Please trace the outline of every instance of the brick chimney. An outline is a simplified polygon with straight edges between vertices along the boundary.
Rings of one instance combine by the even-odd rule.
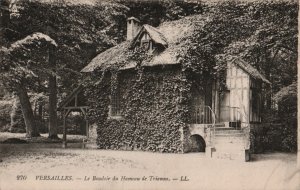
[[[137,18],[133,17],[131,17],[127,19],[127,40],[131,40],[136,36],[139,31],[141,27],[140,22]]]

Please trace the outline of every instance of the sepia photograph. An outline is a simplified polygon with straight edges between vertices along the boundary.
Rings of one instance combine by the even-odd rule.
[[[0,190],[200,190],[300,190],[300,139],[298,91],[299,87],[298,47],[299,0],[0,0]]]

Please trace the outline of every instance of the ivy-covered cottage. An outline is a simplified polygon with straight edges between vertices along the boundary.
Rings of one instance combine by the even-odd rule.
[[[261,122],[260,114],[261,88],[264,83],[270,83],[259,71],[241,59],[236,57],[226,64],[225,70],[217,70],[214,62],[206,62],[205,55],[197,54],[197,45],[193,39],[198,37],[195,32],[195,25],[200,26],[205,24],[205,20],[198,16],[193,16],[170,22],[165,22],[156,28],[147,24],[141,25],[139,20],[133,17],[127,19],[127,40],[101,53],[92,60],[81,72],[90,73],[92,83],[86,87],[85,93],[88,94],[89,116],[90,122],[97,124],[97,147],[103,149],[114,149],[141,150],[165,152],[178,152],[205,151],[208,157],[213,157],[249,160],[250,138],[250,130],[252,126],[257,125]]]

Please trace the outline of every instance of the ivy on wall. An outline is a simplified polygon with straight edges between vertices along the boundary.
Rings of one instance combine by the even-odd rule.
[[[115,149],[138,150],[169,152],[183,152],[188,150],[188,124],[191,118],[191,105],[192,97],[191,88],[195,82],[200,87],[208,82],[208,77],[213,75],[212,71],[214,64],[209,64],[207,68],[204,61],[193,64],[162,65],[150,67],[144,67],[140,64],[147,59],[151,58],[151,54],[140,48],[128,51],[128,59],[137,63],[135,68],[124,70],[120,69],[127,63],[121,63],[112,67],[109,70],[94,72],[91,81],[101,81],[90,84],[86,91],[88,95],[91,108],[89,115],[90,121],[97,124],[98,128],[97,131],[98,135],[97,142],[98,147],[102,149]],[[121,112],[122,118],[109,118],[110,95],[116,88],[120,88]],[[183,60],[187,60],[191,54],[186,54]]]
[[[177,66],[161,68],[160,67],[136,69],[121,71],[118,74],[118,79],[121,96],[121,111],[122,119],[108,119],[109,96],[112,88],[111,74],[108,72],[100,84],[95,87],[90,88],[86,91],[89,95],[92,107],[89,117],[91,118],[92,122],[96,122],[98,126],[98,136],[97,143],[99,148],[110,149],[132,149],[167,152],[181,152],[182,148],[180,128],[186,126],[182,119],[183,114],[182,107],[179,105],[181,100],[179,95],[182,83],[181,78],[181,68]]]

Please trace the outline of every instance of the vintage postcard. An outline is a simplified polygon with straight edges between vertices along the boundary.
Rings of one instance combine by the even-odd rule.
[[[298,61],[298,26],[299,2],[295,0],[260,1],[255,0],[98,0],[1,0],[0,39],[0,190],[67,189],[116,190],[166,190],[170,189],[187,190],[300,190],[300,167],[297,117]]]

